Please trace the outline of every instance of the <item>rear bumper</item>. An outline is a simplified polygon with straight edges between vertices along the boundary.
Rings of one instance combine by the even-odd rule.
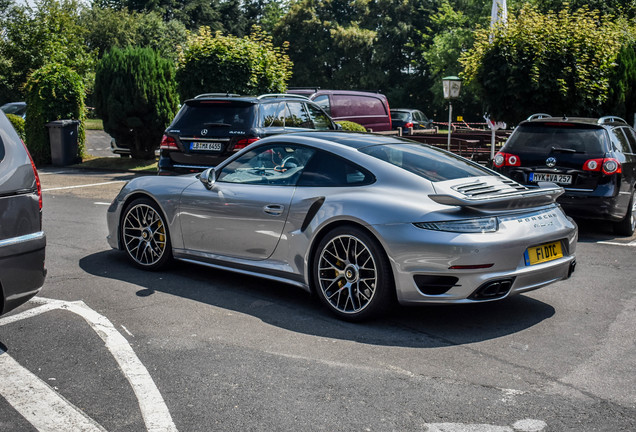
[[[3,314],[15,308],[24,303],[39,292],[43,285],[47,271],[45,267],[45,255],[46,237],[43,231],[31,234],[7,239],[0,241],[0,290],[2,294],[2,301],[0,313]]]
[[[603,197],[593,196],[587,196],[579,194],[571,194],[567,193],[559,197],[557,201],[568,215],[575,218],[590,219],[599,219],[612,221],[616,222],[622,220],[625,216],[627,208],[625,202],[629,199],[628,195],[624,200],[620,195]]]

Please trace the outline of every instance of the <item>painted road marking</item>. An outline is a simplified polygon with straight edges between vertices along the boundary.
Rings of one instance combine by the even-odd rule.
[[[548,424],[540,420],[529,419],[525,419],[516,422],[511,426],[501,426],[486,424],[473,424],[451,423],[438,423],[426,424],[427,429],[424,429],[428,432],[540,432],[544,431]]]
[[[83,301],[69,302],[39,297],[35,297],[29,302],[41,305],[21,313],[0,319],[0,326],[26,319],[55,309],[66,310],[82,316],[91,327],[105,343],[106,348],[110,351],[132,388],[137,398],[140,410],[148,431],[176,432],[177,431],[167,407],[159,391],[147,370],[136,355],[128,342],[107,318],[88,307]],[[7,373],[6,368],[0,368],[0,381],[12,382],[12,375]],[[35,387],[45,383],[38,378],[36,382],[29,378],[20,386]],[[41,429],[44,430],[78,430],[74,428],[59,427],[54,429]],[[3,387],[0,387],[0,394],[11,403],[10,399],[5,394]],[[28,421],[32,420],[15,407]],[[37,410],[33,415],[41,416],[41,410]],[[1,356],[9,357],[5,352]]]
[[[52,431],[50,432],[77,430],[89,432],[104,432],[105,429],[60,395],[46,383],[26,369],[21,366],[4,351],[0,350],[0,393],[14,409],[30,422],[33,427],[40,431]]]
[[[99,186],[112,184],[126,182],[129,180],[114,180],[112,181],[90,184],[76,185],[72,186],[58,187],[42,189],[43,192],[59,190],[71,189],[89,187]]]
[[[621,246],[632,247],[636,247],[636,240],[635,240],[628,243],[623,243],[607,241],[599,241],[596,243],[601,244],[614,245]]]

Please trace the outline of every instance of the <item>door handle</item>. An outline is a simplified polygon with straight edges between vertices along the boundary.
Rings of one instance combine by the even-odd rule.
[[[271,215],[275,216],[279,216],[283,213],[284,209],[284,206],[276,204],[272,204],[264,207],[264,212]]]

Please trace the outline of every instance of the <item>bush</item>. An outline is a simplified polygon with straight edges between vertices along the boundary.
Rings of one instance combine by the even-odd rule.
[[[342,130],[345,131],[361,132],[365,132],[367,131],[365,127],[357,123],[349,121],[338,121],[336,123],[342,126]]]
[[[14,114],[6,114],[6,115],[8,119],[12,124],[19,136],[23,141],[27,141],[25,139],[25,120],[20,116],[18,116]]]
[[[160,57],[154,50],[147,48],[129,48],[124,49],[112,48],[98,63],[95,80],[95,108],[98,115],[103,121],[104,130],[116,140],[118,145],[130,148],[133,157],[139,159],[151,159],[155,157],[155,151],[159,146],[164,131],[177,112],[179,99],[176,86],[174,65],[169,61]]]
[[[80,121],[78,138],[78,159],[84,154],[84,98],[85,92],[82,78],[75,71],[64,65],[52,63],[44,66],[31,74],[26,82],[26,101],[27,105],[25,130],[26,144],[36,164],[47,164],[51,162],[51,154],[48,130],[46,124],[51,121],[63,119],[72,119]]]
[[[269,37],[256,26],[251,36],[240,38],[229,36],[223,36],[220,32],[212,33],[209,27],[201,27],[198,33],[190,37],[179,59],[177,78],[181,95],[185,98],[190,98],[202,93],[217,92],[224,92],[252,95],[264,93],[283,93],[291,76],[292,64],[285,52],[287,45],[282,48],[275,48]]]

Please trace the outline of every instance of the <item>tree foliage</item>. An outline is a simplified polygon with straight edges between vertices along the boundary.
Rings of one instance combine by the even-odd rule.
[[[203,27],[189,38],[179,58],[177,76],[181,97],[190,98],[202,93],[211,92],[226,92],[253,95],[261,93],[279,93],[285,91],[290,77],[292,64],[286,52],[288,46],[275,47],[270,37],[255,26],[251,35],[240,38],[223,35],[219,32],[212,32],[210,28]]]
[[[79,120],[78,153],[77,157],[81,158],[84,152],[85,134],[83,124],[85,113],[84,98],[85,92],[82,78],[77,72],[62,64],[49,63],[36,71],[29,76],[26,86],[26,101],[27,105],[25,130],[26,144],[36,164],[47,164],[51,162],[51,156],[49,134],[46,124],[54,120],[67,119]]]
[[[159,145],[163,132],[176,113],[179,101],[176,87],[175,70],[172,62],[162,58],[151,48],[125,48],[125,49],[113,48],[101,59],[97,67],[95,82],[95,107],[98,114],[103,119],[104,130],[122,146],[130,148],[133,157],[143,159],[151,159]]]
[[[607,99],[614,63],[625,37],[615,22],[601,18],[598,12],[584,8],[571,12],[566,9],[556,12],[540,13],[534,6],[526,5],[516,14],[508,17],[508,24],[495,27],[491,39],[491,30],[482,30],[476,33],[474,47],[460,57],[466,79],[477,85],[482,99],[494,117],[514,124],[534,112],[548,112],[557,115],[598,115]]]
[[[7,8],[1,20],[3,36],[0,46],[0,80],[4,85],[0,90],[0,100],[19,100],[23,98],[23,87],[29,74],[48,63],[55,63],[65,65],[75,70],[84,79],[86,84],[90,82],[95,59],[94,53],[87,48],[84,37],[87,31],[79,22],[79,17],[84,5],[77,0],[35,0],[32,7],[28,1],[25,5],[16,3]]]

